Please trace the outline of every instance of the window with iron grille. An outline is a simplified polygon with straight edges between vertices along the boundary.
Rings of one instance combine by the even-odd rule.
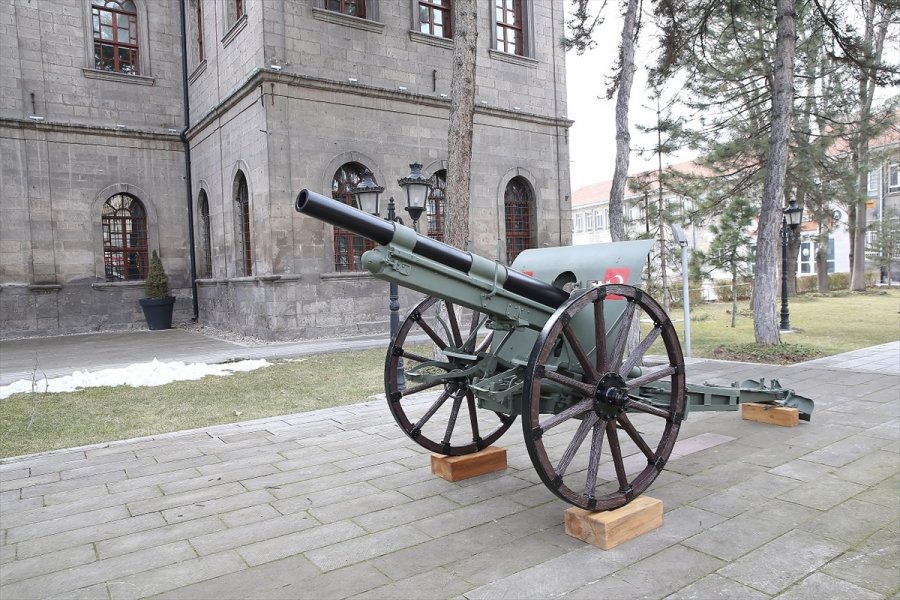
[[[495,49],[505,53],[520,55],[524,55],[524,41],[522,0],[495,0]]]
[[[342,14],[363,18],[366,18],[366,11],[365,0],[326,0],[325,6],[327,10],[338,12]]]
[[[109,198],[102,208],[101,214],[104,258],[105,276],[106,281],[129,281],[142,280],[146,278],[149,263],[148,254],[146,210],[138,199],[126,194],[118,194]]]
[[[252,276],[251,225],[248,187],[245,175],[240,170],[236,176],[234,185],[236,250],[238,259],[238,269],[242,276]]]
[[[419,29],[421,33],[427,34],[439,37],[452,38],[451,13],[451,0],[419,0],[419,21],[420,25]]]
[[[365,251],[375,247],[375,243],[342,228],[334,227],[333,237],[334,243],[334,255],[335,271],[341,272],[362,271],[361,256]],[[359,163],[351,162],[343,165],[335,172],[332,183],[332,199],[354,207],[355,203],[351,190],[359,184],[365,167]]]
[[[446,180],[446,170],[441,169],[433,174],[429,182],[431,186],[426,202],[426,213],[428,221],[428,231],[427,235],[431,238],[442,242],[444,238],[444,211]]]
[[[132,0],[92,0],[92,23],[94,42],[95,69],[133,75],[139,75],[139,49],[137,11]]]
[[[507,184],[504,201],[505,207],[506,240],[507,254],[507,264],[511,264],[520,252],[534,246],[533,239],[533,195],[529,184],[523,177],[515,177]]]
[[[200,251],[202,258],[200,268],[200,278],[208,278],[212,277],[211,236],[209,206],[206,191],[201,189],[198,201],[199,225]]]

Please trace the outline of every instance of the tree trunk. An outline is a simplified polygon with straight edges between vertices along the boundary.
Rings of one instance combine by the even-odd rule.
[[[732,296],[732,305],[731,328],[736,328],[736,316],[738,308],[737,293],[737,273],[732,270],[731,292]]]
[[[624,219],[624,192],[628,173],[630,154],[630,135],[628,123],[629,103],[634,73],[636,69],[634,62],[634,40],[639,0],[628,0],[621,37],[621,67],[616,94],[615,120],[616,124],[616,153],[615,166],[609,201],[610,230],[612,241],[622,241],[626,239]]]
[[[466,250],[469,240],[469,214],[472,149],[475,102],[477,35],[477,0],[457,0],[453,3],[454,45],[451,85],[451,105],[449,119],[448,146],[448,169],[446,185],[445,222],[445,240],[448,244]]]
[[[868,174],[867,170],[868,156],[867,140],[861,140],[859,147],[859,156],[858,171],[859,175],[857,200],[855,205],[856,209],[855,227],[850,231],[853,256],[852,256],[850,289],[856,291],[865,291],[865,237],[867,216],[866,211]]]
[[[823,228],[819,236],[815,259],[817,279],[817,291],[820,293],[825,293],[829,291],[829,280],[827,270],[827,261],[829,234],[827,229]]]
[[[851,229],[852,259],[850,289],[854,291],[865,291],[865,257],[867,214],[866,209],[868,170],[868,145],[872,134],[870,122],[876,87],[874,66],[867,65],[860,69],[858,86],[859,112],[859,133],[856,141],[859,173],[859,195],[856,204],[856,214],[855,229]],[[876,14],[879,3],[874,0],[864,1],[865,17],[863,43],[866,49],[867,57],[872,64],[880,63],[883,52],[888,26],[892,23],[896,8],[887,10],[882,6],[883,13],[879,15],[880,21],[876,24]]]
[[[757,239],[757,255],[754,279],[754,330],[756,342],[763,345],[775,345],[781,342],[778,327],[776,307],[776,275],[778,232],[784,197],[784,187],[787,164],[793,95],[792,87],[796,38],[794,0],[776,0],[776,18],[777,32],[773,79],[774,85],[771,128],[766,177],[764,185]]]

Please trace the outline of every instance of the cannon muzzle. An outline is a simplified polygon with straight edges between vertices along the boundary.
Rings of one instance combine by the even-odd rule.
[[[390,222],[304,188],[298,195],[294,206],[297,211],[371,240],[383,246],[391,244],[400,228],[406,229],[407,235],[412,230],[396,223]],[[497,279],[503,282],[503,289],[555,309],[568,299],[569,293],[563,290],[502,265],[496,265],[503,273]],[[475,261],[472,254],[422,235],[415,234],[415,242],[412,248],[412,253],[465,273],[469,273]]]

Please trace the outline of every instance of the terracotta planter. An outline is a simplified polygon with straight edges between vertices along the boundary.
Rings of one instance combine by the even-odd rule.
[[[176,298],[172,296],[164,298],[140,298],[139,302],[142,308],[149,330],[161,330],[171,328],[173,311],[174,305]]]

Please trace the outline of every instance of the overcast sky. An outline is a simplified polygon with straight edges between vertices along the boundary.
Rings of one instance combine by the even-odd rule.
[[[569,131],[569,145],[572,192],[588,185],[612,179],[615,159],[615,98],[606,100],[607,78],[615,62],[621,33],[622,20],[615,2],[610,2],[607,21],[600,26],[594,37],[600,43],[581,56],[572,51],[566,53],[566,65],[568,117],[576,122]],[[646,66],[648,50],[654,42],[647,35],[650,29],[645,27],[643,43],[639,44],[636,55],[637,66],[631,95],[629,121],[632,151],[629,173],[637,173],[656,167],[656,157],[649,153],[641,158],[634,150],[640,147],[652,147],[655,140],[639,132],[635,125],[652,126],[655,122],[655,102],[651,100],[646,83]],[[692,156],[664,157],[664,165],[680,162]]]

